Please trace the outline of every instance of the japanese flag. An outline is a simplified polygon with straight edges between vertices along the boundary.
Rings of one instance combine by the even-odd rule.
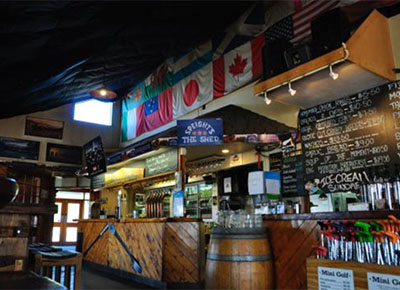
[[[174,85],[173,90],[173,118],[175,119],[192,111],[213,100],[212,77],[212,62],[209,63],[189,75]]]

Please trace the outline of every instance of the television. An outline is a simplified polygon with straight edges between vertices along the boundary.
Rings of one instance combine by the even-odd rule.
[[[106,157],[104,151],[101,137],[98,136],[87,143],[83,146],[87,169],[89,177],[91,177],[103,173],[107,171]]]

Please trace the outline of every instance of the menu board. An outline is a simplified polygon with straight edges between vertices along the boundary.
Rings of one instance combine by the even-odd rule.
[[[300,112],[299,117],[304,163],[304,181],[316,182],[321,189],[330,192],[357,191],[363,182],[370,182],[373,177],[379,175],[386,176],[394,173],[395,169],[400,167],[400,82],[394,82],[378,87],[363,91],[357,94],[313,107]]]
[[[300,196],[305,195],[304,184],[303,156],[300,154],[296,154],[298,155],[284,156],[282,159],[282,197],[289,197]]]
[[[175,171],[177,168],[177,151],[175,150],[171,150],[148,158],[146,158],[145,163],[145,176],[152,176],[158,174],[164,173],[170,171]]]

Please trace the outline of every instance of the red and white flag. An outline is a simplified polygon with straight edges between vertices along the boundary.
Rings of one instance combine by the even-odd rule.
[[[214,98],[218,98],[223,96],[249,83],[249,82],[262,75],[262,49],[265,44],[265,39],[264,34],[261,34],[248,42],[230,51],[217,59],[213,61],[213,74],[214,78],[213,82],[214,94]]]
[[[311,38],[311,22],[323,13],[332,9],[340,6],[341,4],[339,0],[323,0],[325,1],[317,0],[312,0],[307,2],[304,6],[300,5],[295,12],[292,17],[293,23],[293,39],[291,39],[291,43],[295,43],[307,40]]]

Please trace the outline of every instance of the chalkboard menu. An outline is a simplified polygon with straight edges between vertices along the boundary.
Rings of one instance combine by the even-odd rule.
[[[145,176],[152,176],[158,174],[164,173],[169,171],[173,171],[177,169],[177,152],[176,150],[172,150],[147,158],[145,161]]]
[[[269,155],[269,171],[281,172],[282,166],[281,161],[282,163],[282,152],[277,152],[279,153],[274,153]]]
[[[304,163],[304,181],[317,182],[320,188],[328,192],[349,191],[357,191],[363,182],[369,182],[373,176],[377,175],[378,169],[386,175],[392,174],[400,166],[400,82],[394,82],[378,87],[363,91],[357,94],[323,104],[301,111],[299,117]]]
[[[282,197],[288,197],[301,196],[305,194],[304,185],[303,156],[298,152],[294,152],[289,155],[283,155],[282,162]]]

